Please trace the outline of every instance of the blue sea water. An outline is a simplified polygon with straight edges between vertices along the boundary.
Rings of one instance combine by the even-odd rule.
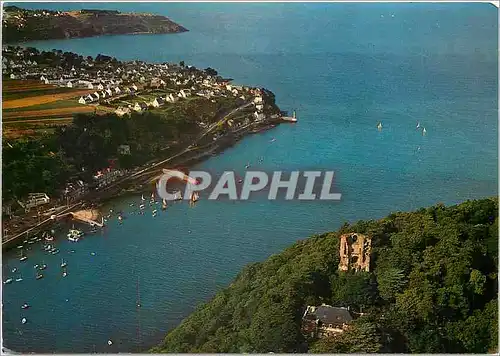
[[[41,41],[28,44],[47,51],[53,48],[95,56],[100,52],[124,60],[184,62],[202,68],[211,67],[238,83],[266,87],[275,93],[278,105],[285,110],[297,109],[299,122],[246,138],[232,148],[196,167],[213,171],[236,170],[243,174],[246,162],[262,170],[335,169],[337,189],[343,194],[340,202],[311,202],[269,201],[259,198],[244,202],[200,200],[194,209],[179,202],[154,218],[149,213],[143,216],[132,213],[131,201],[138,202],[138,198],[119,199],[110,204],[113,209],[126,211],[127,218],[121,226],[114,218],[103,232],[73,245],[59,236],[60,255],[46,256],[33,244],[26,263],[18,262],[18,250],[3,254],[3,275],[5,280],[14,266],[19,268],[24,281],[3,286],[3,342],[10,349],[26,352],[121,352],[145,350],[159,342],[166,332],[231,281],[244,265],[262,260],[308,235],[337,229],[343,222],[379,218],[398,210],[411,210],[441,202],[449,204],[498,194],[498,64],[497,9],[489,4],[441,3],[400,4],[282,3],[211,4],[207,3],[121,3],[99,4],[23,3],[25,7],[65,9],[98,8],[163,14],[191,30],[187,33],[167,35],[109,36],[81,39]],[[43,261],[48,264],[44,279],[35,281],[33,264]],[[59,265],[63,256],[68,262],[68,277],[61,277]],[[428,130],[425,137],[416,128],[417,120]],[[25,301],[33,305],[28,311],[19,308]],[[384,124],[381,133],[375,128],[379,120]]]

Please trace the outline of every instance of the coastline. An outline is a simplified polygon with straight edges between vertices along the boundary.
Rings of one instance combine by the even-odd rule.
[[[100,217],[102,216],[101,207],[114,199],[146,193],[150,193],[153,188],[151,182],[152,177],[159,175],[162,169],[170,166],[183,165],[191,167],[230,148],[245,137],[273,129],[278,125],[286,122],[286,120],[272,119],[265,123],[255,123],[235,134],[226,136],[221,136],[215,141],[203,147],[200,152],[184,152],[186,148],[180,148],[180,154],[173,155],[172,161],[158,166],[153,169],[148,169],[140,176],[133,178],[127,178],[123,181],[99,191],[92,191],[60,212],[59,216],[67,215],[73,208],[79,207],[87,209],[97,209]],[[6,241],[2,243],[2,250],[6,251],[17,245],[20,237],[27,233],[38,233],[58,222],[56,219],[52,220],[48,219],[40,225],[32,225],[23,231],[18,233],[14,239]]]

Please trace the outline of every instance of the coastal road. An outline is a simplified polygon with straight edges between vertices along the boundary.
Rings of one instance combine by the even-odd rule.
[[[27,234],[32,231],[52,221],[54,221],[54,219],[48,218],[37,224],[28,229],[25,230],[11,237],[7,238],[7,236],[2,236],[2,245],[3,245],[15,240],[25,234]],[[68,212],[75,208],[77,206],[83,204],[80,202],[72,205],[66,208],[60,212],[55,216],[58,216],[63,215]]]
[[[236,108],[201,133],[190,146],[178,153],[168,158],[152,164],[143,168],[129,176],[123,178],[111,184],[101,191],[113,188],[129,180],[140,177],[140,176],[149,172],[164,164],[169,162],[178,157],[186,153],[200,149],[201,147],[193,146],[200,140],[211,132],[216,127],[222,124],[226,121],[233,115],[239,111],[251,105],[253,102],[248,102]],[[36,229],[53,220],[49,218],[11,237],[6,240],[2,239],[2,245],[6,244],[16,239],[25,234]],[[58,213],[58,216],[69,211],[83,202],[81,201],[74,204],[70,207]]]

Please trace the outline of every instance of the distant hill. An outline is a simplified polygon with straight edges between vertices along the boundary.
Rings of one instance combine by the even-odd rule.
[[[9,43],[33,40],[58,39],[81,37],[87,37],[103,35],[130,34],[139,34],[148,33],[152,34],[184,32],[188,30],[164,16],[148,14],[122,13],[111,10],[82,10],[69,12],[45,10],[28,10],[13,6],[5,6],[2,26],[4,43]]]
[[[253,264],[245,268],[227,288],[221,291],[209,302],[199,307],[176,328],[169,332],[162,344],[150,351],[158,353],[265,353],[269,352],[358,353],[372,352],[389,353],[496,353],[498,349],[498,198],[472,201],[449,207],[438,205],[408,213],[396,213],[377,221],[361,221],[353,225],[345,225],[337,232],[323,234],[298,242],[281,253],[272,256],[264,262]],[[306,338],[301,334],[301,319],[306,305],[319,305],[323,303],[368,313],[356,319],[349,329],[338,335],[320,339]],[[372,240],[370,272],[339,272],[339,236],[349,231],[370,236]]]

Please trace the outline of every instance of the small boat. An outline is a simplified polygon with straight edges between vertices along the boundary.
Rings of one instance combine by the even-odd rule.
[[[151,212],[154,214],[158,213],[157,212],[157,210],[155,209]]]
[[[141,196],[141,201],[145,201],[144,195]]]
[[[418,129],[422,126],[420,126],[420,122],[417,122],[416,129]]]
[[[422,133],[422,135],[426,135],[427,130],[426,130],[424,126]]]
[[[40,265],[36,264],[34,265],[34,269],[36,269],[40,267],[38,266]]]
[[[245,169],[248,169],[250,167],[250,163],[248,163],[245,165]]]
[[[120,215],[119,214],[118,219],[120,222],[123,220],[123,217]]]
[[[69,241],[76,242],[78,242],[80,238],[84,235],[83,231],[76,229],[70,229],[67,235]]]
[[[191,202],[193,203],[198,201],[199,199],[199,194],[197,192],[193,192],[191,195]]]
[[[91,252],[91,255],[94,256],[97,254],[95,252]]]
[[[38,280],[43,278],[43,274],[39,273],[36,274],[36,279]]]
[[[67,263],[63,260],[65,259],[62,259],[61,266],[61,268],[63,268],[67,266]]]
[[[277,139],[273,138],[269,141],[272,143],[276,141],[276,140]]]
[[[166,210],[167,206],[167,202],[164,198],[162,201],[162,210]]]
[[[25,303],[20,307],[23,309],[28,309],[30,306],[26,303]]]
[[[19,282],[23,280],[22,276],[20,274],[19,277],[16,278],[16,282]]]
[[[23,325],[24,324],[27,322],[27,319],[23,317],[21,321]]]
[[[382,126],[383,127],[381,122],[379,122],[377,126],[377,128],[379,131],[382,130]]]
[[[13,274],[14,273],[17,271],[17,268],[15,267],[11,270]]]
[[[30,240],[29,239],[28,244],[33,244],[36,242],[34,240]]]
[[[133,203],[130,203],[129,206],[132,207],[136,204]]]
[[[39,270],[45,270],[47,267],[47,265],[43,263],[43,264],[39,266]]]
[[[114,343],[110,340],[108,340],[107,344],[110,346]]]
[[[144,203],[143,205],[142,203],[139,207],[140,209],[144,209],[145,207]]]
[[[27,260],[27,256],[24,256],[22,252],[22,251],[21,249],[21,254],[20,261],[26,261]]]
[[[181,191],[177,191],[175,194],[174,200],[177,201],[181,200],[183,199]]]
[[[50,253],[54,255],[59,253],[61,251],[59,249],[56,249]]]
[[[54,240],[54,237],[49,235],[45,237],[45,241],[50,242]]]
[[[67,272],[65,269],[62,273],[62,277],[66,277],[67,276]]]
[[[6,279],[3,283],[5,284],[3,285],[8,284],[12,283],[13,279],[11,278]]]
[[[22,245],[18,245],[17,248],[19,249],[21,249],[25,246]]]

